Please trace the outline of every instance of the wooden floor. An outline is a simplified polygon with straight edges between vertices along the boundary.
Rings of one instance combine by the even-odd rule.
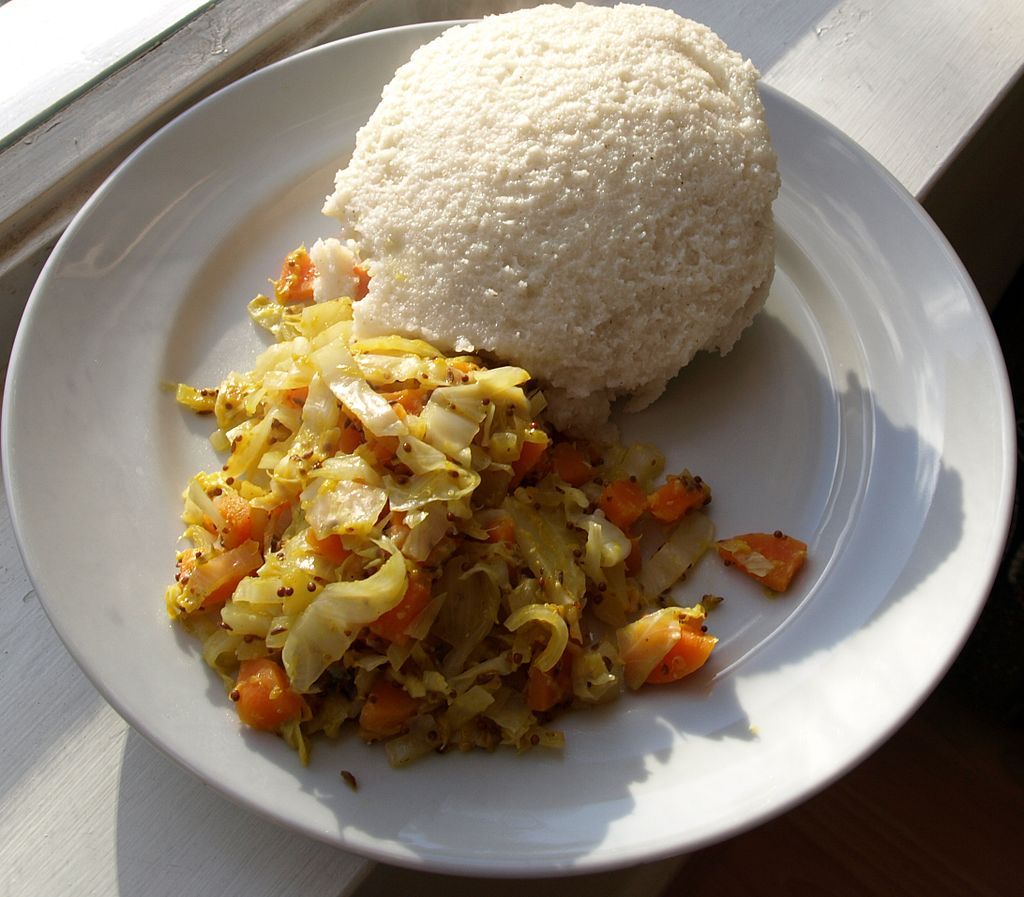
[[[877,895],[892,897],[1003,897],[1024,894],[1024,732],[980,711],[954,683],[945,683],[904,728],[866,762],[817,797],[789,813],[746,834],[692,855],[662,897],[751,897],[755,895],[818,897]]]

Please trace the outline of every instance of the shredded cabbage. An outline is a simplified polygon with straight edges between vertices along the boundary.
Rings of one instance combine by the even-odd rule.
[[[568,628],[558,608],[552,605],[531,604],[521,607],[510,615],[505,622],[505,627],[511,631],[515,631],[529,623],[534,622],[546,625],[551,631],[543,651],[534,658],[534,663],[538,669],[545,672],[549,670],[562,658],[569,641]]]
[[[346,346],[341,341],[333,341],[314,352],[311,357],[325,382],[333,393],[366,429],[375,436],[393,436],[405,433],[406,429],[390,404],[367,383]]]
[[[297,618],[291,628],[282,652],[283,664],[293,687],[301,692],[309,690],[328,666],[339,660],[355,639],[363,625],[370,623],[393,608],[401,600],[406,584],[405,560],[397,550],[384,543],[383,547],[391,551],[389,558],[376,573],[364,579],[329,584]]]
[[[646,594],[658,596],[677,582],[706,551],[714,541],[714,527],[710,519],[702,513],[694,512],[686,516],[644,566],[638,578],[639,585]]]
[[[227,455],[220,471],[197,473],[183,494],[184,537],[194,547],[178,552],[178,574],[164,595],[169,613],[203,640],[202,655],[240,702],[236,682],[243,661],[276,665],[304,711],[282,720],[275,730],[305,758],[315,735],[337,737],[352,728],[369,741],[385,741],[391,764],[401,766],[434,751],[563,745],[563,734],[543,725],[560,707],[602,704],[643,683],[701,609],[658,608],[665,595],[710,546],[714,528],[698,511],[666,525],[645,516],[643,528],[621,522],[603,497],[608,483],[627,478],[652,494],[665,462],[655,447],[565,443],[544,421],[545,400],[523,368],[486,365],[479,357],[446,355],[423,340],[390,335],[358,340],[352,334],[352,297],[358,282],[352,248],[328,239],[292,254],[273,298],[259,296],[249,304],[250,317],[276,337],[247,373],[231,372],[216,389],[178,386],[178,402],[217,421],[212,443]],[[635,543],[653,539],[661,545],[640,562]],[[574,451],[587,459],[568,472],[561,465]]]

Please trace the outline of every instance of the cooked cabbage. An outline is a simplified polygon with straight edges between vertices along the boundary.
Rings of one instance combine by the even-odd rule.
[[[391,609],[401,600],[406,584],[405,562],[401,554],[385,542],[382,546],[391,552],[387,561],[374,573],[365,579],[331,583],[303,610],[290,628],[282,653],[283,665],[293,688],[301,692],[308,691],[328,666],[341,659],[364,625],[372,622]]]
[[[704,608],[698,605],[692,608],[670,607],[647,614],[617,631],[617,638],[619,655],[624,667],[625,682],[633,690],[643,685],[650,674],[679,640],[684,622],[703,621],[705,613]]]
[[[707,550],[714,541],[714,525],[704,513],[694,512],[684,518],[644,566],[638,578],[639,585],[647,595],[659,596],[678,581]]]
[[[545,399],[520,367],[487,367],[479,357],[447,356],[427,342],[394,335],[356,341],[352,334],[352,299],[345,295],[356,282],[350,248],[330,240],[313,245],[313,294],[284,290],[252,301],[249,315],[277,338],[245,373],[232,372],[216,389],[178,386],[179,402],[217,419],[212,444],[227,455],[220,471],[198,473],[185,489],[182,520],[193,548],[178,552],[178,574],[164,596],[169,612],[203,641],[203,657],[232,690],[242,661],[276,664],[304,710],[281,720],[276,731],[305,758],[315,733],[333,737],[356,728],[365,739],[386,741],[390,762],[400,766],[435,750],[563,745],[562,734],[541,724],[561,706],[603,704],[643,681],[678,637],[680,619],[704,610],[656,609],[665,594],[706,550],[714,534],[708,517],[694,512],[667,526],[646,518],[644,527],[619,526],[602,498],[604,485],[627,477],[651,493],[665,461],[653,446],[572,445],[590,460],[566,482],[552,448],[562,439],[544,423]],[[636,569],[638,534],[662,544]]]
[[[564,619],[556,606],[544,604],[534,604],[521,607],[510,615],[505,622],[506,628],[513,632],[532,621],[547,626],[551,632],[543,651],[533,659],[535,667],[545,672],[549,670],[562,658],[569,641],[569,633]]]

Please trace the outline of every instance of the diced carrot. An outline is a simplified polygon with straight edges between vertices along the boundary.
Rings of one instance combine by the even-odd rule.
[[[299,387],[285,390],[285,399],[287,403],[294,407],[301,407],[305,402],[308,397],[309,387]]]
[[[179,582],[192,594],[202,599],[200,607],[207,610],[223,604],[230,598],[238,584],[246,576],[254,572],[263,562],[261,547],[255,541],[249,540],[238,546],[206,560],[195,551],[185,552],[179,562]]]
[[[526,699],[528,708],[535,712],[544,712],[567,700],[572,695],[571,655],[567,650],[556,664],[548,671],[542,671],[535,665],[530,666],[527,683]]]
[[[213,591],[204,599],[201,605],[201,609],[208,610],[221,606],[227,603],[241,579],[231,583],[226,583]]]
[[[665,483],[648,497],[648,504],[651,514],[658,520],[667,523],[676,521],[692,510],[699,510],[711,501],[711,488],[699,478],[691,476],[687,470],[679,476],[669,475]]]
[[[773,533],[750,533],[717,542],[718,552],[727,565],[733,565],[774,591],[779,592],[786,590],[797,572],[803,565],[807,556],[807,544],[780,531]]]
[[[363,431],[357,426],[347,421],[341,425],[338,450],[346,454],[352,454],[359,446],[365,442],[365,437]]]
[[[504,543],[511,546],[516,544],[516,532],[514,523],[511,517],[507,516],[502,516],[494,521],[491,525],[487,527],[488,541],[492,543]]]
[[[318,538],[310,527],[307,531],[307,540],[312,550],[329,562],[338,567],[353,553],[345,548],[339,534],[331,534],[323,539]]]
[[[213,503],[217,510],[224,519],[224,524],[219,531],[222,544],[227,549],[235,548],[250,538],[252,534],[252,515],[249,503],[234,491],[226,491],[214,497]]]
[[[521,449],[519,458],[512,463],[513,478],[509,488],[515,488],[531,471],[543,469],[542,463],[549,445],[548,437],[540,431],[535,431],[544,437],[542,441],[532,441],[524,440]]]
[[[676,681],[700,669],[708,660],[718,638],[685,626],[681,628],[680,638],[644,681],[649,684],[662,684]]]
[[[551,459],[555,473],[563,480],[571,485],[579,487],[590,481],[594,475],[594,470],[584,454],[571,443],[567,442],[561,442],[553,447]]]
[[[357,280],[357,282],[353,299],[357,301],[363,298],[367,295],[370,280],[370,276],[367,270],[361,265],[356,264],[353,268],[353,273]]]
[[[371,688],[359,717],[359,724],[364,733],[373,737],[385,737],[397,734],[402,731],[407,721],[417,712],[417,701],[408,695],[401,687],[379,677]]]
[[[293,689],[283,668],[269,657],[243,661],[240,667],[238,679],[231,696],[236,702],[237,711],[242,722],[255,729],[263,731],[275,731],[284,724],[301,718],[305,708],[305,702],[301,695]]]
[[[479,370],[479,366],[476,364],[467,360],[461,359],[449,361],[450,366],[466,374]]]
[[[431,585],[429,577],[418,571],[410,575],[405,593],[399,604],[379,617],[368,626],[371,632],[394,643],[405,644],[410,640],[404,631],[416,618],[432,598]]]
[[[598,498],[598,505],[610,522],[625,531],[635,523],[647,508],[647,498],[641,486],[632,479],[619,479],[606,485]]]
[[[384,465],[390,461],[396,456],[399,443],[398,437],[394,436],[382,436],[380,437],[372,437],[367,440],[368,446],[379,464]]]
[[[429,397],[429,392],[423,388],[408,388],[382,394],[395,409],[403,417],[402,412],[415,415],[420,414]]]
[[[287,256],[283,264],[280,277],[274,284],[275,298],[282,304],[286,304],[313,301],[313,281],[316,274],[316,269],[305,247],[300,247]]]

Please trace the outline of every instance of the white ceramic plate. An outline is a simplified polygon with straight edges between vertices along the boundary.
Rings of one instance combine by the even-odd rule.
[[[811,561],[789,595],[771,601],[740,575],[707,558],[682,595],[726,594],[712,620],[721,648],[698,680],[626,698],[607,710],[564,716],[565,753],[446,755],[397,772],[355,737],[317,747],[308,769],[276,738],[242,731],[220,686],[164,615],[161,594],[172,573],[181,491],[194,470],[218,463],[206,440],[210,422],[182,411],[160,385],[178,380],[213,385],[231,368],[244,369],[264,343],[246,320],[245,306],[293,246],[332,231],[319,206],[394,68],[440,27],[428,24],[365,36],[303,54],[245,80],[191,110],[136,152],[87,204],[54,251],[32,296],[16,344],[5,394],[4,469],[15,526],[30,575],[54,625],[85,672],[121,714],[167,753],[230,797],[317,838],[389,862],[439,870],[523,876],[607,868],[688,850],[738,832],[804,799],[864,757],[912,712],[956,655],[989,588],[1008,521],[1013,440],[1005,371],[984,310],[954,256],[918,206],[864,153],[818,118],[768,88],[764,96],[781,163],[778,274],[767,308],[730,356],[699,358],[649,412],[626,422],[628,435],[652,438],[666,448],[672,467],[688,466],[714,485],[713,516],[721,534],[780,528],[809,540]],[[338,776],[344,767],[361,782],[355,793]]]

